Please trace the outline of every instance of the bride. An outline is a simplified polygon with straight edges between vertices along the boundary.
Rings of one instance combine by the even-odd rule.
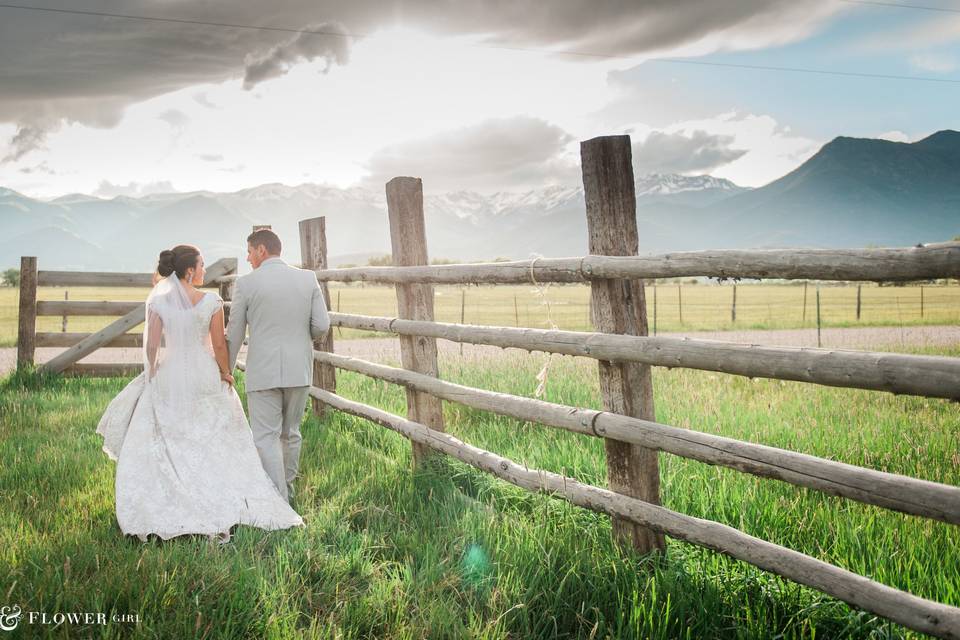
[[[180,245],[160,253],[155,285],[146,300],[143,345],[144,371],[111,400],[96,429],[104,439],[103,451],[117,463],[115,484],[117,521],[123,533],[146,541],[151,533],[165,540],[185,534],[203,534],[222,543],[230,540],[230,527],[240,523],[270,530],[301,526],[305,523],[280,494],[262,466],[248,423],[228,369],[228,354],[224,336],[223,302],[218,294],[198,290],[204,279],[204,262],[199,250],[191,245]]]

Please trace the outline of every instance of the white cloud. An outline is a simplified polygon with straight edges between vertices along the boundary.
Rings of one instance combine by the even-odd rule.
[[[905,143],[910,142],[910,136],[902,131],[896,130],[892,130],[875,135],[876,138],[895,142],[901,142]]]
[[[75,122],[48,136],[46,150],[26,158],[33,164],[45,159],[63,173],[41,190],[31,183],[33,191],[48,195],[95,190],[102,179],[118,184],[170,181],[185,190],[205,189],[230,191],[268,182],[296,184],[306,181],[342,186],[357,184],[367,172],[369,160],[384,147],[429,137],[491,119],[521,117],[539,118],[583,140],[592,132],[590,114],[609,101],[614,90],[606,81],[604,65],[573,64],[544,54],[476,48],[463,39],[442,38],[406,29],[394,29],[360,41],[351,50],[351,63],[322,75],[323,60],[300,64],[251,91],[244,91],[239,80],[191,87],[131,106],[115,129],[95,129]],[[0,167],[0,184],[14,188],[25,185],[17,171],[22,162]],[[201,159],[198,155],[221,155],[234,171]],[[0,125],[0,133],[16,131]]]
[[[523,116],[485,120],[469,126],[391,145],[376,152],[367,164],[370,174],[364,181],[370,186],[379,189],[394,176],[409,175],[423,178],[425,192],[443,192],[465,189],[483,192],[534,188],[550,184],[568,184],[577,180],[579,173],[577,158],[563,151],[575,139],[564,130],[541,119]]]
[[[702,130],[694,130],[690,133],[676,132],[650,131],[646,138],[640,141],[632,140],[634,169],[637,174],[661,173],[703,174],[730,163],[743,156],[748,150],[733,148],[734,136],[728,135],[712,134]]]
[[[156,193],[172,193],[177,191],[169,181],[161,181],[149,183],[141,183],[131,182],[125,185],[113,184],[108,181],[103,180],[95,191],[91,194],[103,198],[111,198],[119,196],[139,197]]]
[[[741,156],[711,171],[711,175],[728,179],[743,186],[761,186],[790,172],[816,152],[822,143],[792,133],[789,126],[781,126],[770,115],[739,114],[730,111],[710,118],[678,122],[662,128],[662,132],[691,134],[699,130],[715,136],[725,136],[728,149],[745,150]],[[638,122],[632,128],[641,135],[651,129]]]
[[[915,54],[910,57],[910,62],[916,67],[925,71],[937,73],[949,73],[957,68],[957,63],[955,58],[951,55],[943,53],[935,53],[927,52]]]

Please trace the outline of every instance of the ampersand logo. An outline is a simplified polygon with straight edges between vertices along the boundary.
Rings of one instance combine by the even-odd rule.
[[[22,611],[19,605],[14,605],[13,607],[9,606],[0,607],[0,628],[4,631],[12,631],[17,627],[22,613]]]

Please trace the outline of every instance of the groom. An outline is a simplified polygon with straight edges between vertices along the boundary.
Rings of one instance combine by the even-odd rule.
[[[309,387],[312,383],[313,347],[312,339],[321,337],[329,330],[330,322],[325,302],[315,274],[311,271],[288,265],[280,256],[282,246],[279,237],[270,229],[260,229],[249,235],[247,260],[255,270],[236,279],[226,332],[228,341],[230,371],[234,368],[249,323],[250,333],[246,363],[246,388],[251,428],[262,464],[281,494],[289,501],[293,495],[293,481],[297,477],[301,444],[300,424],[304,413]]]

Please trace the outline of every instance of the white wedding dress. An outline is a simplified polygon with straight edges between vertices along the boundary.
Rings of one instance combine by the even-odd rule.
[[[156,285],[147,300],[144,336],[144,372],[129,383],[109,404],[96,430],[104,439],[103,451],[117,463],[115,485],[117,521],[123,533],[145,541],[150,533],[165,539],[187,534],[201,534],[226,542],[233,524],[244,524],[272,530],[304,525],[303,519],[287,503],[263,468],[238,394],[220,377],[209,335],[210,319],[223,304],[219,295],[207,292],[194,306],[174,273]]]

